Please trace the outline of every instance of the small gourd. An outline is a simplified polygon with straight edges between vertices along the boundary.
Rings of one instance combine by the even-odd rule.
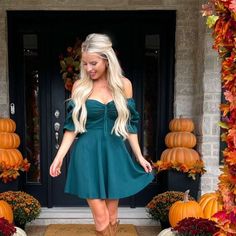
[[[18,135],[14,133],[0,132],[0,148],[5,149],[14,149],[19,147],[20,143],[20,139]]]
[[[2,200],[0,200],[0,217],[2,217],[6,219],[6,221],[7,219],[9,223],[12,223],[13,221],[13,212],[11,207],[6,201]]]
[[[169,213],[169,221],[171,226],[174,227],[176,226],[178,222],[187,217],[203,218],[203,212],[201,207],[198,203],[198,202],[191,200],[190,202],[188,198],[189,191],[188,189],[185,193],[183,201],[178,201],[173,204],[170,208]]]
[[[199,205],[200,205],[203,211],[203,214],[204,218],[212,220],[215,220],[214,217],[212,217],[215,213],[222,210],[222,206],[218,200],[218,197],[216,193],[207,193],[203,195],[202,195],[199,201]]]
[[[169,128],[171,132],[192,132],[194,129],[194,124],[192,120],[188,118],[182,118],[182,116],[179,117],[181,118],[176,118],[171,120],[169,124]]]
[[[14,121],[12,119],[8,118],[0,118],[0,132],[14,133],[16,129],[16,125]]]
[[[156,236],[174,236],[175,234],[172,230],[172,228],[170,227],[165,229],[164,229]]]
[[[196,139],[195,135],[189,132],[171,132],[167,134],[165,138],[165,143],[168,148],[180,147],[193,148],[196,144]]]

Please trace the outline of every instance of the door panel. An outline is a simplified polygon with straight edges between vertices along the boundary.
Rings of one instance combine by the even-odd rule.
[[[63,12],[29,12],[8,12],[9,44],[10,102],[15,104],[16,113],[10,115],[17,122],[17,131],[20,135],[22,140],[20,148],[24,155],[32,161],[31,172],[21,178],[22,188],[26,191],[36,196],[44,206],[63,206],[86,205],[85,201],[64,193],[64,188],[70,155],[70,151],[63,164],[61,177],[52,179],[47,172],[56,152],[56,132],[59,133],[59,143],[63,135],[62,130],[65,117],[65,101],[70,95],[64,88],[64,84],[60,74],[59,55],[66,52],[66,48],[73,45],[78,36],[82,41],[87,34],[94,32],[106,33],[111,36],[114,47],[126,76],[132,81],[137,108],[140,112],[141,118],[139,137],[141,146],[145,155],[153,161],[159,160],[160,153],[165,149],[164,142],[164,137],[168,130],[168,122],[172,118],[173,102],[174,54],[175,11],[121,11]],[[138,194],[121,200],[121,205],[138,206],[143,206],[156,194],[161,191],[161,183],[154,181]],[[61,124],[59,130],[55,130],[55,123]],[[57,110],[60,116],[54,115]]]

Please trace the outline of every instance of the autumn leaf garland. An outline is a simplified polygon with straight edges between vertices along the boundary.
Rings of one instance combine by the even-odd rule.
[[[20,171],[24,172],[24,171],[28,172],[30,167],[30,164],[27,159],[23,159],[20,164],[13,166],[7,166],[4,162],[0,162],[0,181],[3,181],[5,183],[11,182],[12,181],[16,179],[17,179],[18,176],[20,176]]]
[[[222,173],[219,177],[218,189],[223,206],[223,210],[215,215],[218,220],[218,224],[221,229],[216,235],[225,235],[230,236],[236,234],[236,229],[235,225],[236,221],[236,0],[212,0],[202,6],[202,12],[203,16],[207,16],[207,24],[213,31],[212,33],[214,40],[213,48],[218,51],[220,57],[222,58],[221,71],[222,88],[224,94],[225,102],[219,106],[222,113],[222,120],[219,124],[224,132],[221,136],[222,141],[226,142],[227,146],[223,152],[224,160],[224,165],[221,169]]]
[[[153,167],[156,171],[158,173],[164,170],[175,169],[173,170],[179,171],[185,173],[194,180],[196,179],[196,175],[203,175],[206,171],[204,167],[204,164],[202,160],[196,161],[196,163],[192,165],[189,165],[187,164],[174,161],[168,162],[160,160],[155,163],[153,163]]]

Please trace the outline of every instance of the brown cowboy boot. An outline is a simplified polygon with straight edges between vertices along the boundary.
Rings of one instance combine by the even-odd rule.
[[[116,223],[112,224],[110,223],[111,228],[112,236],[116,236],[118,229],[118,228],[120,221],[118,220],[117,219]]]
[[[97,231],[96,229],[96,236],[112,236],[113,234],[112,233],[110,223],[104,230],[101,231]]]

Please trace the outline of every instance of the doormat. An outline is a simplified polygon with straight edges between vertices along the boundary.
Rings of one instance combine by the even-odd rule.
[[[44,235],[45,236],[95,236],[95,226],[92,224],[52,224],[48,226]],[[138,236],[134,225],[130,224],[120,224],[119,227],[117,234],[117,236]]]

